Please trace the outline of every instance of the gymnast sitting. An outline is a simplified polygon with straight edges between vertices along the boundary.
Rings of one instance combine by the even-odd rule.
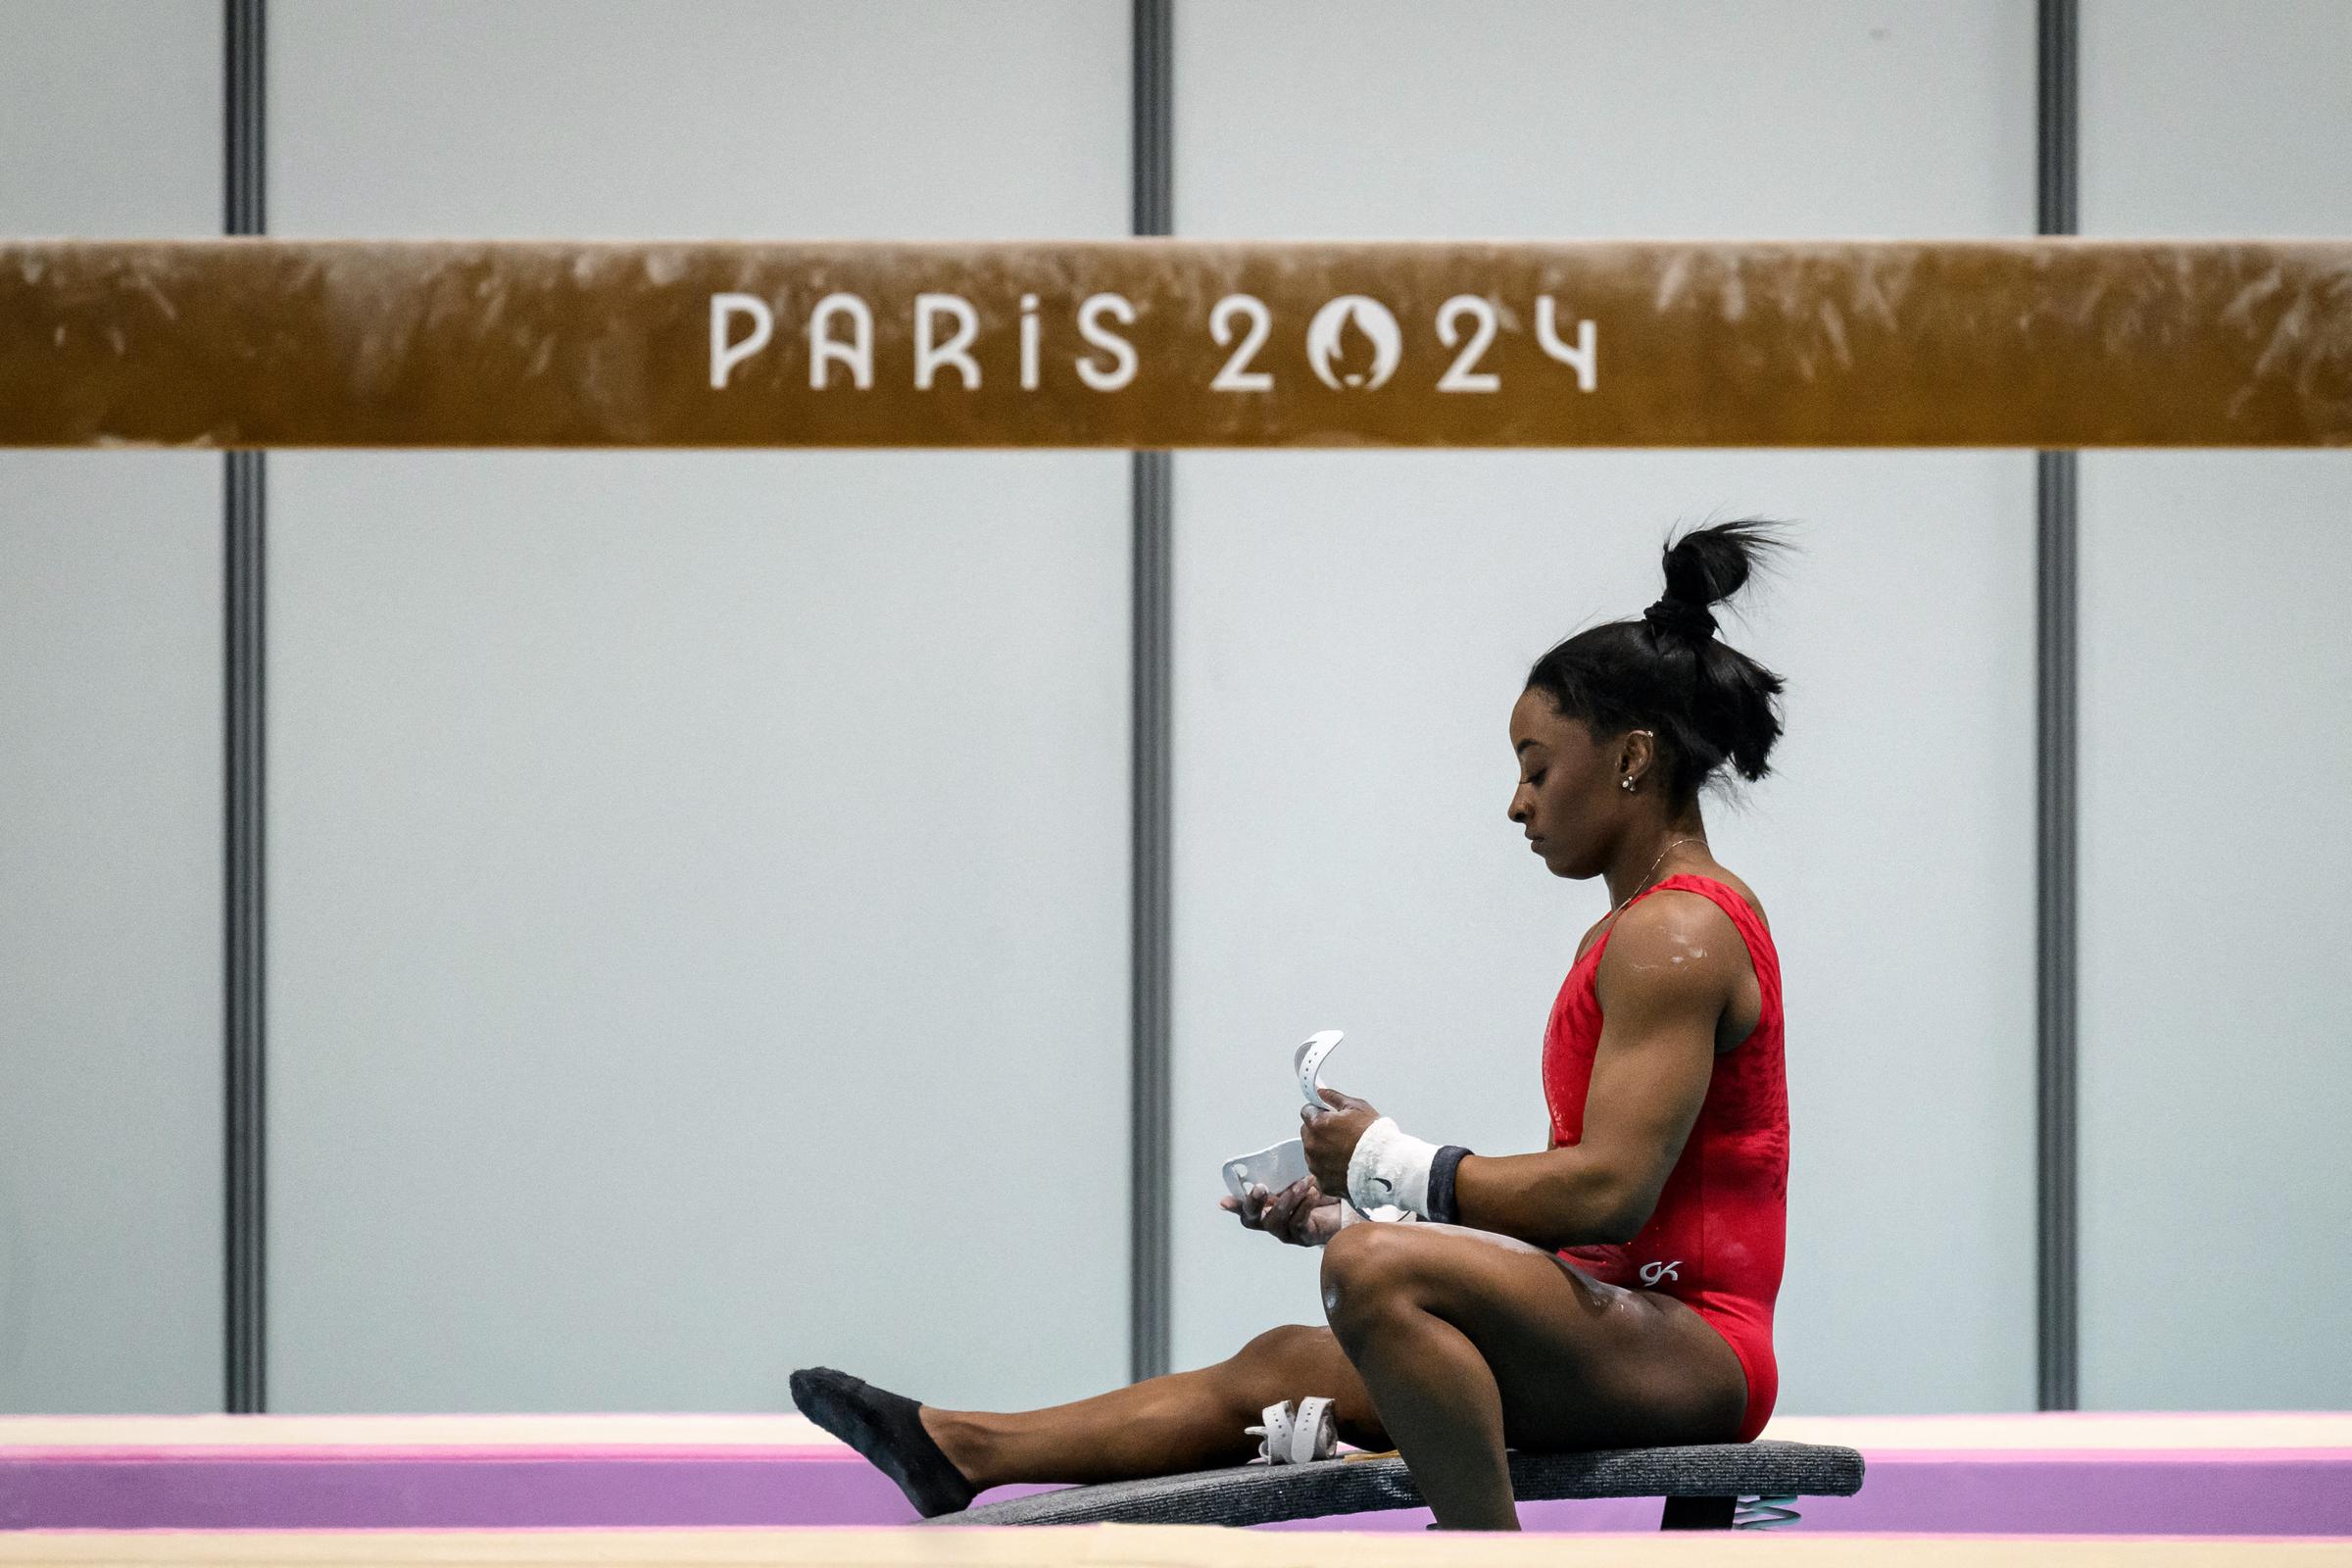
[[[1012,1482],[1099,1483],[1239,1464],[1252,1457],[1261,1411],[1305,1396],[1331,1401],[1338,1437],[1364,1448],[1399,1450],[1441,1529],[1517,1529],[1505,1447],[1538,1451],[1749,1442],[1764,1428],[1778,1391],[1771,1317],[1783,1271],[1788,1132],[1779,958],[1753,892],[1710,855],[1698,794],[1723,768],[1759,780],[1779,733],[1779,677],[1719,640],[1709,607],[1735,593],[1776,539],[1765,524],[1739,521],[1688,532],[1664,551],[1665,594],[1641,616],[1581,631],[1537,661],[1508,719],[1519,774],[1507,812],[1553,876],[1605,879],[1613,906],[1586,935],[1545,1023],[1541,1069],[1552,1133],[1545,1152],[1487,1157],[1414,1137],[1363,1101],[1325,1089],[1326,1110],[1301,1112],[1308,1176],[1274,1194],[1257,1185],[1220,1201],[1245,1227],[1322,1251],[1324,1325],[1270,1328],[1226,1360],[1051,1408],[1010,1414],[938,1409],[822,1367],[793,1374],[800,1410],[889,1474],[925,1517],[965,1508],[978,1491]],[[1394,1206],[1399,1223],[1366,1222]]]

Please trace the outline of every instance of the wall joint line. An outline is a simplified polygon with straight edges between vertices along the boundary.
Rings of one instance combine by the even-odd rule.
[[[1164,1374],[1171,1366],[1171,1232],[1172,701],[1171,453],[1141,450],[1131,455],[1131,672],[1132,676],[1130,1371],[1136,1381]],[[1131,151],[1132,231],[1140,237],[1172,232],[1172,0],[1133,0],[1131,30]]]
[[[2042,1410],[2072,1410],[2080,1404],[2079,1218],[2078,704],[2080,580],[2077,453],[2059,450],[2036,455],[2036,1063],[2037,1404]],[[2079,0],[2037,0],[2037,231],[2044,236],[2079,233]]]
[[[224,1228],[224,1408],[232,1414],[266,1410],[265,904],[265,454],[243,450],[224,455],[223,577],[224,1021],[223,1081]],[[267,233],[264,164],[266,0],[224,0],[224,233],[235,236]]]

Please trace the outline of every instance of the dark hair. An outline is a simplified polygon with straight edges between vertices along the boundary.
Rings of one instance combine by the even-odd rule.
[[[1774,522],[1746,518],[1691,530],[1669,540],[1662,559],[1666,593],[1640,617],[1588,628],[1555,646],[1535,662],[1526,685],[1548,696],[1563,715],[1583,721],[1599,736],[1645,728],[1656,734],[1670,810],[1686,808],[1727,761],[1744,780],[1757,781],[1769,772],[1768,756],[1783,730],[1775,700],[1785,687],[1781,677],[1715,637],[1716,622],[1708,608],[1738,592],[1764,556],[1787,547]]]

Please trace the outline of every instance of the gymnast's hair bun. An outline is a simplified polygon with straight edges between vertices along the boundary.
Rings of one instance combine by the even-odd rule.
[[[1743,519],[1688,531],[1670,542],[1661,555],[1666,590],[1658,605],[1670,608],[1670,613],[1697,618],[1709,635],[1717,628],[1708,607],[1733,597],[1746,583],[1760,556],[1784,547],[1772,524],[1759,519]]]
[[[1777,700],[1785,685],[1781,677],[1720,640],[1712,608],[1744,588],[1763,559],[1788,547],[1779,524],[1760,519],[1742,519],[1690,530],[1670,539],[1662,555],[1665,592],[1640,618],[1592,627],[1553,647],[1531,668],[1527,687],[1546,693],[1562,712],[1606,735],[1643,727],[1655,733],[1663,753],[1669,805],[1679,809],[1726,766],[1750,782],[1764,777],[1782,728]]]

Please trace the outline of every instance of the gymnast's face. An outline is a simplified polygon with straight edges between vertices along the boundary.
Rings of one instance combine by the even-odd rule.
[[[1605,848],[1613,841],[1626,808],[1617,783],[1621,746],[1599,740],[1582,720],[1563,716],[1546,694],[1531,689],[1524,691],[1512,710],[1509,731],[1521,775],[1506,814],[1525,831],[1532,849],[1554,875],[1575,879],[1590,878],[1605,870]]]

